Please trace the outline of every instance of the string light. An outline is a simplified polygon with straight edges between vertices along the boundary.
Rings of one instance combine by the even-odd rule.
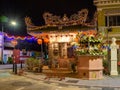
[[[5,35],[7,38],[16,39],[16,40],[19,39],[23,40],[28,39],[26,40],[33,39],[33,36],[18,36],[10,35],[6,33]],[[35,36],[34,39],[36,39]]]

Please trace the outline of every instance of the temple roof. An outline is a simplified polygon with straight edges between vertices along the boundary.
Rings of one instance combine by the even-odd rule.
[[[66,14],[63,15],[63,17],[57,16],[52,14],[48,12],[44,13],[43,16],[45,23],[45,25],[39,26],[37,26],[33,24],[31,19],[29,18],[31,17],[27,17],[26,16],[25,21],[27,28],[28,33],[33,32],[46,32],[55,31],[59,32],[62,31],[62,32],[64,31],[71,30],[71,31],[76,29],[80,29],[85,28],[83,29],[91,28],[95,28],[96,24],[97,16],[96,12],[93,19],[93,21],[92,19],[89,23],[87,20],[88,20],[88,10],[86,9],[82,9],[80,12],[79,10],[77,14],[74,14],[69,17],[68,18]]]

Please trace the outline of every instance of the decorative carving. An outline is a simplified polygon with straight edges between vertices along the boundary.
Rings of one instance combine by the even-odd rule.
[[[62,17],[54,15],[48,12],[44,13],[43,16],[43,17],[45,21],[45,25],[41,26],[37,26],[33,25],[33,24],[30,18],[28,17],[25,18],[25,22],[27,26],[27,30],[33,30],[45,28],[50,27],[59,27],[57,28],[62,29],[63,26],[68,26],[77,25],[90,26],[94,27],[96,25],[94,23],[90,24],[92,23],[86,23],[87,18],[88,14],[88,10],[87,9],[83,9],[80,11],[77,12],[79,13],[71,15],[69,19],[65,13],[63,17]]]
[[[60,16],[55,16],[50,13],[48,13],[48,12],[43,14],[43,18],[44,18],[46,26],[47,25],[54,25],[52,26],[65,25],[66,26],[73,25],[73,23],[76,24],[74,23],[78,24],[82,24],[86,22],[87,16],[88,14],[88,10],[86,9],[84,9],[78,12],[78,14],[75,14],[71,15],[70,19],[68,18],[66,14],[64,14],[64,15],[61,19]]]
[[[34,29],[38,27],[39,26],[35,26],[32,22],[30,18],[31,17],[25,17],[25,23],[27,27],[28,31],[30,28],[34,28]]]
[[[60,17],[58,16],[53,16],[51,13],[47,12],[48,13],[44,13],[43,15],[44,21],[45,19],[45,24],[49,26],[50,25],[54,25],[54,23],[58,24],[59,21],[60,23],[59,19],[60,21]]]
[[[33,30],[45,28],[45,26],[35,26],[32,22],[30,18],[31,17],[25,17],[25,23],[27,27],[27,30]]]

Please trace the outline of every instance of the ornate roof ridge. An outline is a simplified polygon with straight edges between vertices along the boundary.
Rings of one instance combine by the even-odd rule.
[[[66,14],[65,13],[63,17],[57,16],[52,14],[48,12],[47,12],[43,14],[43,17],[45,21],[45,25],[41,26],[36,26],[33,24],[31,19],[29,18],[31,17],[25,17],[25,21],[27,28],[27,30],[34,30],[46,28],[51,27],[58,27],[60,29],[61,28],[62,30],[62,27],[66,26],[70,26],[81,25],[90,27],[93,26],[91,27],[95,26],[95,23],[97,19],[95,18],[97,18],[95,14],[93,21],[92,19],[92,22],[88,23],[86,22],[88,17],[88,10],[86,9],[82,9],[80,12],[79,10],[77,14],[73,14],[69,17],[68,18]]]

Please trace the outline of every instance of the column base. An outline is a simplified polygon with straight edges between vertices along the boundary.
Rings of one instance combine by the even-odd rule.
[[[112,71],[111,70],[110,75],[118,75],[118,72],[116,71]]]

